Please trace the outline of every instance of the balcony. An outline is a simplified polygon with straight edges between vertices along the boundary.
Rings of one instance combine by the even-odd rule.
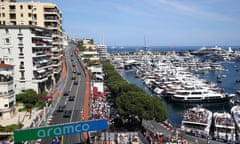
[[[62,56],[63,55],[57,54],[53,54],[55,55],[52,55],[51,59],[54,60],[60,60]]]
[[[14,19],[15,21],[16,17],[16,14],[14,13],[15,14],[10,14],[9,17],[10,19]]]
[[[32,43],[32,47],[52,47],[52,46],[49,42],[37,41],[33,41]]]
[[[20,81],[25,81],[25,77],[20,77]]]
[[[59,74],[61,72],[61,68],[55,68],[53,71],[54,74]]]
[[[49,56],[49,58],[52,54],[50,50],[44,50],[40,51],[37,51],[33,53],[32,52],[32,57],[40,57]]]
[[[37,71],[43,69],[51,69],[52,67],[52,61],[49,61],[49,62],[41,64],[35,64],[33,67],[33,69]]]
[[[52,69],[46,69],[48,70],[44,69],[39,69],[41,70],[38,70],[34,72],[34,76],[33,80],[37,80],[38,82],[45,81],[47,80],[50,75],[51,77],[52,71]]]
[[[8,91],[2,92],[1,90],[0,95],[0,97],[8,97],[6,98],[14,96],[14,92],[15,94],[14,90],[10,90],[7,92]]]
[[[24,36],[23,35],[22,33],[18,33],[18,37],[20,38]]]
[[[55,20],[53,21],[58,20],[58,17],[56,16],[45,16],[45,20]]]
[[[14,5],[10,5],[9,7],[9,11],[12,12],[16,12],[16,6]]]
[[[6,75],[0,75],[0,85],[9,85],[13,84],[13,77],[12,77],[8,75],[4,76]]]

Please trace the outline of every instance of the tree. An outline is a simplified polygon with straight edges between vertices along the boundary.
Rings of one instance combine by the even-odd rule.
[[[40,108],[44,106],[45,102],[41,97],[42,96],[44,96],[42,95],[47,93],[39,94],[38,94],[32,89],[28,89],[26,90],[25,91],[21,93],[16,95],[16,99],[18,102],[22,102],[24,105],[25,109],[30,109],[34,107],[40,107]]]
[[[106,79],[107,85],[110,90],[112,95],[115,100],[116,107],[117,111],[121,116],[125,117],[129,117],[129,115],[137,116],[141,119],[154,120],[159,121],[163,121],[167,119],[167,113],[166,109],[162,103],[158,98],[147,95],[146,92],[135,85],[134,84],[130,84],[119,75],[111,64],[107,62],[102,62],[104,69],[105,74],[106,72]]]

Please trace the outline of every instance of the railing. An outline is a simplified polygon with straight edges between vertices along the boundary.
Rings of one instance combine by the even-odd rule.
[[[15,133],[11,132],[0,132],[0,135],[13,135]]]

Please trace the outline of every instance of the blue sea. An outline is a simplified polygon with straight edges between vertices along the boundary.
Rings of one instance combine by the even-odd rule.
[[[206,79],[211,81],[217,84],[219,88],[223,88],[226,93],[235,93],[236,89],[240,87],[240,83],[236,83],[236,80],[240,80],[240,62],[225,61],[221,62],[221,63],[224,69],[223,71],[218,71],[214,72],[212,71],[206,72],[202,74],[198,74],[197,76],[202,79]],[[193,105],[178,104],[169,102],[163,99],[162,101],[164,105],[165,105],[168,112],[168,121],[173,125],[177,127],[179,127],[185,110],[191,107],[193,107]],[[129,82],[135,84],[146,91],[149,95],[153,95],[153,94],[144,84],[140,79],[135,78],[135,72],[131,71],[126,72],[124,71],[120,74]],[[202,47],[194,46],[189,46],[185,47],[184,46],[180,47],[152,47],[148,50],[155,51],[159,51],[163,52],[170,51],[175,51],[179,52],[184,51],[195,50],[200,48]],[[204,104],[203,107],[207,108],[213,112],[230,112],[232,105],[233,104],[227,103],[223,104]],[[140,47],[125,47],[123,48],[119,48],[109,49],[107,50],[111,53],[132,52],[135,52]],[[239,50],[240,46],[232,46],[231,48],[234,50]],[[222,79],[222,83],[217,83],[217,77],[219,77],[219,75]],[[222,48],[227,49],[229,48],[226,45],[225,47],[221,46]],[[236,98],[240,99],[240,95],[236,95]],[[108,50],[112,50],[111,52]]]
[[[150,46],[146,48],[148,49],[146,50],[155,51],[160,51],[162,52],[173,51],[179,52],[183,51],[187,51],[196,50],[204,46]],[[108,52],[111,53],[119,53],[130,52],[134,52],[140,50],[145,50],[147,49],[142,46],[124,46],[118,47],[112,46],[108,46]],[[219,46],[220,47],[226,50],[230,47],[231,47],[232,50],[240,50],[240,46]],[[212,48],[217,46],[205,46],[203,47]]]

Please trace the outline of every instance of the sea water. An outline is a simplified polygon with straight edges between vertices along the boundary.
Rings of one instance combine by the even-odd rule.
[[[240,88],[240,83],[237,83],[236,80],[240,80],[240,62],[235,62],[223,61],[221,63],[224,69],[225,70],[219,71],[208,71],[202,74],[197,74],[198,78],[205,79],[217,84],[219,86],[218,87],[222,88],[225,92],[230,94],[235,93],[237,88]],[[163,99],[160,101],[162,101],[166,108],[168,113],[168,121],[173,125],[177,127],[179,127],[181,123],[185,110],[191,107],[193,107],[193,105],[191,105],[183,104],[170,102]],[[124,79],[125,79],[130,83],[136,84],[138,86],[143,89],[151,96],[153,96],[153,94],[144,84],[140,79],[135,78],[135,72],[133,71],[123,71],[119,74],[121,74]],[[229,103],[221,103],[219,104],[203,104],[203,108],[204,107],[214,112],[230,112],[230,110],[233,105]],[[221,83],[217,83],[217,78],[219,78],[223,79]],[[235,95],[237,96],[235,97],[240,99],[240,95]],[[181,51],[186,50],[186,48],[182,48]]]

